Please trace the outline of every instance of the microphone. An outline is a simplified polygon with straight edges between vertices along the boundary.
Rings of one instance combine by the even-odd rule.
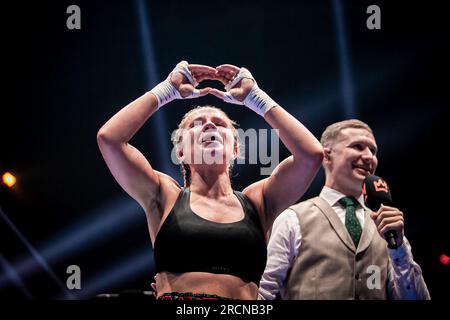
[[[362,192],[363,193],[365,205],[370,209],[375,212],[380,208],[381,204],[389,206],[393,205],[392,204],[392,197],[389,188],[387,184],[383,179],[379,177],[374,175],[370,175],[364,180]],[[384,236],[390,249],[396,249],[398,245],[396,240],[397,234],[395,230],[390,230],[386,232],[385,231]]]

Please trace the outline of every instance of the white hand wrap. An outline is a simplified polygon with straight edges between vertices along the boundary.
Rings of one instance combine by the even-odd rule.
[[[158,109],[164,105],[175,99],[186,99],[195,98],[200,95],[200,90],[194,89],[193,93],[186,97],[182,97],[179,92],[174,86],[170,80],[172,74],[176,72],[180,73],[195,87],[199,84],[196,82],[188,68],[188,61],[182,61],[176,65],[176,66],[166,79],[153,88],[150,92],[154,94],[158,101]]]
[[[229,83],[224,87],[227,91],[224,96],[223,100],[226,102],[240,105],[244,105],[257,113],[262,116],[269,110],[274,106],[278,105],[270,96],[258,87],[257,83],[250,72],[250,71],[245,68],[240,68],[238,75]],[[245,99],[241,102],[234,98],[230,92],[230,88],[231,89],[244,78],[248,78],[253,80],[254,84],[251,90]]]

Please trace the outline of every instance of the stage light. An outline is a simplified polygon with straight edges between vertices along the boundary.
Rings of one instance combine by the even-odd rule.
[[[446,256],[448,255],[442,254],[441,254],[439,258],[439,261],[444,265],[448,266],[450,263],[450,257]]]
[[[95,296],[125,283],[131,279],[148,275],[155,267],[152,253],[148,245],[144,245],[129,255],[125,257],[114,265],[110,265],[105,269],[89,278],[84,280],[84,287],[79,291],[74,293],[77,299],[89,299]],[[58,299],[64,299],[63,295],[55,298]]]
[[[103,205],[88,212],[84,216],[78,223],[71,225],[50,237],[45,241],[35,246],[37,250],[48,263],[55,263],[68,256],[75,254],[91,245],[99,245],[103,241],[107,240],[110,235],[118,232],[126,226],[133,226],[143,218],[142,212],[137,202],[124,195],[103,204]],[[38,272],[41,268],[37,260],[30,256],[26,256],[14,263],[13,267],[19,275],[28,277]],[[8,277],[0,272],[0,291],[10,282]]]
[[[350,54],[348,48],[347,32],[345,26],[345,21],[343,3],[339,0],[334,0],[333,4],[335,16],[337,43],[340,70],[342,103],[344,107],[345,117],[350,118],[356,117],[355,99],[352,75]]]
[[[14,186],[17,180],[15,176],[9,172],[7,172],[3,174],[2,179],[3,183],[7,186],[11,188],[13,186]]]
[[[160,81],[158,77],[157,66],[155,52],[155,46],[149,17],[151,16],[145,0],[135,0],[136,5],[137,19],[139,30],[140,42],[142,45],[142,54],[146,80],[146,88],[152,88],[157,85]],[[182,182],[182,178],[180,174],[180,170],[175,169],[172,163],[170,155],[172,148],[169,143],[169,139],[165,139],[168,131],[165,110],[164,108],[152,115],[156,119],[154,128],[156,136],[160,137],[159,142],[161,152],[158,152],[162,166],[163,172],[173,177],[180,183]]]
[[[5,222],[16,235],[17,237],[28,250],[33,258],[40,267],[43,268],[61,289],[66,299],[73,299],[73,295],[67,290],[67,288],[58,277],[44,257],[33,246],[22,233],[9,218],[0,206],[0,218]],[[13,266],[10,270],[9,275],[12,280],[18,284],[17,277],[14,275],[20,276],[17,269]],[[7,266],[4,262],[3,265],[7,267]],[[14,269],[14,273],[12,273],[12,269]]]

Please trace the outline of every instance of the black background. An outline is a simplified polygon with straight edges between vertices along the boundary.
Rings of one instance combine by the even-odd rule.
[[[19,179],[13,189],[0,187],[0,204],[4,211],[33,247],[43,254],[48,243],[59,243],[74,225],[84,226],[74,232],[80,244],[47,260],[61,282],[65,284],[67,266],[74,264],[82,269],[82,287],[80,298],[90,298],[99,293],[129,290],[149,290],[154,273],[151,246],[144,214],[115,182],[103,161],[96,145],[96,133],[103,123],[122,107],[149,89],[145,67],[136,1],[41,1],[1,4],[2,79],[0,171],[12,171]],[[448,227],[447,192],[448,168],[448,49],[443,46],[448,38],[445,8],[437,1],[415,4],[405,1],[342,1],[347,47],[354,92],[355,113],[351,115],[365,121],[373,128],[379,148],[378,174],[386,179],[390,185],[394,202],[405,214],[405,229],[433,299],[448,299],[449,271],[439,261],[439,254],[450,254],[447,232]],[[247,67],[253,73],[261,88],[307,126],[318,138],[327,125],[349,117],[343,106],[337,32],[333,1],[166,1],[145,1],[152,37],[156,65],[151,66],[159,80],[163,80],[179,60],[215,66],[226,63]],[[164,171],[164,158],[170,151],[163,148],[184,113],[197,104],[213,104],[223,108],[244,129],[269,127],[262,119],[246,108],[226,104],[211,96],[194,101],[176,101],[164,107],[159,118],[151,118],[130,142],[142,151],[156,169]],[[62,291],[41,265],[34,263],[35,267],[19,274],[32,297],[43,299],[63,298]],[[0,222],[0,254],[14,269],[23,261],[36,261],[3,218]],[[261,178],[258,165],[237,165],[234,172],[233,187],[238,190]],[[382,15],[382,30],[366,29],[366,7],[371,4],[380,5]],[[68,30],[66,7],[76,3],[81,9],[81,30]],[[81,232],[115,211],[114,229],[93,229],[90,238]],[[0,296],[13,299],[26,297],[11,281],[0,287]],[[92,284],[120,266],[131,266],[130,270],[93,288]],[[321,172],[303,199],[319,194],[324,180]],[[137,254],[144,255],[143,264],[134,268],[130,258]],[[171,163],[169,173],[180,181],[179,169]],[[166,122],[166,133],[155,130],[162,121]],[[286,149],[280,145],[280,160],[288,156]],[[130,207],[120,218],[121,205]],[[6,269],[3,263],[1,270],[4,278]]]

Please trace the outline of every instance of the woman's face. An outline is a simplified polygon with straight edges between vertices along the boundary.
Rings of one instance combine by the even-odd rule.
[[[237,154],[237,145],[234,138],[233,132],[234,128],[229,118],[219,110],[205,108],[192,113],[186,121],[182,133],[182,141],[177,153],[181,161],[186,164],[198,166],[209,165],[222,165],[227,168],[230,161],[236,158]]]

